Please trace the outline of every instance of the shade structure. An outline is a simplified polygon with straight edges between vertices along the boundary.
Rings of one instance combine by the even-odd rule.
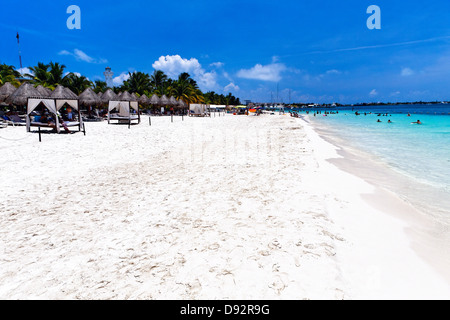
[[[142,105],[146,105],[147,106],[151,104],[150,101],[150,99],[144,94],[139,98],[138,102]]]
[[[160,99],[160,105],[165,106],[171,105],[170,104],[170,102],[166,95],[163,95]]]
[[[109,101],[117,101],[119,98],[114,92],[112,89],[107,89],[102,95],[101,100],[103,104],[109,104]]]
[[[154,93],[150,99],[150,104],[153,105],[160,105],[161,103],[160,98],[155,94]]]
[[[81,105],[88,106],[93,106],[101,104],[101,100],[98,96],[91,88],[86,88],[79,96],[79,101]]]
[[[59,84],[51,94],[50,97],[54,99],[72,99],[76,100],[79,98],[75,96],[75,98],[66,91],[65,89],[66,88]]]
[[[28,98],[35,97],[42,97],[42,96],[39,92],[32,84],[28,83],[23,83],[20,87],[9,96],[6,100],[7,103],[16,105],[17,106],[26,106],[28,101]]]
[[[119,99],[122,101],[136,101],[133,97],[128,91],[124,91],[120,96],[119,94]]]
[[[178,104],[179,108],[183,109],[187,107],[187,105],[181,98],[179,101],[178,99]]]
[[[132,93],[131,95],[133,100],[130,101],[139,101],[139,97],[135,94],[137,93]]]
[[[171,105],[172,107],[176,107],[175,108],[179,106],[179,104],[175,97],[171,96],[169,99],[169,105]]]
[[[67,96],[74,99],[78,99],[78,95],[76,95],[73,91],[66,87],[64,87],[64,91],[66,92]]]
[[[67,92],[65,91],[63,86],[59,85],[58,85],[52,93],[50,97],[55,100],[56,106],[56,110],[58,111],[66,104],[78,111],[79,111],[79,105],[78,98],[77,96],[73,97]]]
[[[17,89],[15,86],[8,82],[7,82],[2,86],[0,88],[0,102],[2,102],[6,100],[10,95],[14,93]]]
[[[42,85],[38,85],[36,88],[36,90],[40,93],[42,97],[50,97],[52,93],[52,91],[50,89],[46,88],[45,89]]]

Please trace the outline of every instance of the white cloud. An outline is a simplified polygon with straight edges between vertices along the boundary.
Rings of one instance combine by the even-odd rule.
[[[200,86],[209,89],[215,88],[217,84],[216,80],[217,78],[217,74],[213,71],[214,72],[204,73],[194,74],[194,77],[197,81],[199,85]]]
[[[410,76],[414,74],[414,71],[412,69],[408,68],[403,68],[401,72],[401,76]]]
[[[226,72],[224,70],[223,75],[228,81],[233,82],[233,80],[230,75]]]
[[[393,92],[389,95],[392,97],[394,97],[399,95],[402,93],[400,91],[397,91]]]
[[[96,59],[92,57],[91,57],[82,51],[78,49],[74,49],[73,53],[66,50],[63,50],[58,53],[60,55],[69,55],[75,57],[76,60],[79,61],[83,61],[88,63],[92,63],[101,64],[107,63],[107,60],[105,59]]]
[[[122,85],[124,81],[128,80],[130,77],[130,76],[128,72],[123,72],[118,76],[113,78],[113,82],[114,86],[118,86]]]
[[[275,63],[279,61],[279,57],[277,56],[273,56],[272,59],[272,63]]]
[[[374,89],[368,94],[373,97],[378,95],[378,93],[376,89]]]
[[[334,69],[326,71],[326,74],[329,75],[334,75],[332,74],[338,75],[342,73],[338,70]]]
[[[240,90],[239,86],[238,86],[233,83],[231,83],[226,86],[225,85],[224,92],[229,92],[238,91]]]
[[[217,76],[216,72],[212,71],[210,72],[206,72],[196,58],[187,59],[182,57],[178,55],[166,56],[162,56],[156,61],[151,66],[156,70],[161,70],[165,72],[170,78],[176,78],[180,74],[184,72],[188,73],[196,80],[199,85],[204,88],[209,89],[213,88],[217,86],[217,81],[216,83]]]
[[[211,67],[215,67],[220,68],[224,66],[224,63],[222,62],[215,62],[210,64]]]
[[[75,72],[67,72],[63,75],[65,76],[69,74],[70,73],[72,73],[78,76],[79,77],[81,77],[81,73]]]
[[[264,66],[260,64],[256,64],[253,68],[249,69],[242,69],[238,71],[237,76],[241,78],[268,81],[279,82],[282,78],[281,73],[287,69],[285,65],[280,63],[274,63]]]
[[[16,70],[23,76],[25,76],[27,74],[33,75],[34,77],[34,73],[28,68],[27,67],[23,68],[20,68]]]

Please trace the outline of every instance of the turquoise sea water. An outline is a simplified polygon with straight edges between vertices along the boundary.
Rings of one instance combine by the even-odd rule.
[[[313,123],[327,129],[330,134],[371,155],[378,160],[383,162],[387,167],[407,177],[412,184],[416,183],[419,187],[408,196],[418,198],[418,192],[424,196],[423,203],[430,201],[430,195],[433,195],[433,206],[438,206],[444,213],[448,213],[450,220],[450,105],[440,105],[419,106],[411,105],[401,105],[399,106],[365,107],[340,107],[333,110],[323,109],[314,118],[313,113],[309,112],[310,118]],[[419,119],[423,124],[411,124]],[[407,190],[415,188],[403,188],[403,191]],[[358,117],[354,112],[359,112]],[[328,114],[324,116],[327,110]],[[416,191],[421,190],[425,192]]]

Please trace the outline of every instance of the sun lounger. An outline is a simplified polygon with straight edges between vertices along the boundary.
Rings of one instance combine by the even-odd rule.
[[[26,124],[26,120],[23,119],[16,115],[12,115],[6,116],[5,114],[2,118],[5,120],[8,125],[17,126],[25,126]]]

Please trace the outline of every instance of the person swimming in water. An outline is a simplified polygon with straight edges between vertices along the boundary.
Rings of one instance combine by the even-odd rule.
[[[421,124],[423,123],[419,120],[415,121],[417,122],[412,122],[412,124]]]
[[[389,118],[388,123],[392,123],[392,122]]]

